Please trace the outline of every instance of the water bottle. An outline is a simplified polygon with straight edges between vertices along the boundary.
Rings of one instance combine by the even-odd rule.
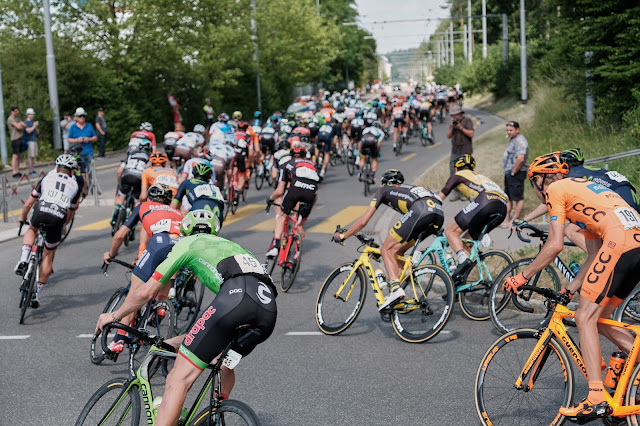
[[[417,266],[421,258],[423,253],[419,250],[415,250],[412,256],[411,262],[413,267]]]
[[[622,351],[618,350],[619,351],[613,353],[610,358],[609,365],[606,372],[605,379],[603,384],[607,387],[613,389],[617,386],[618,380],[626,359],[626,355]]]
[[[380,269],[376,269],[375,272],[375,276],[377,281],[380,288],[386,287],[388,285],[385,278],[382,270]]]
[[[569,268],[575,277],[578,273],[580,269],[580,265],[575,261],[571,261],[569,264]]]

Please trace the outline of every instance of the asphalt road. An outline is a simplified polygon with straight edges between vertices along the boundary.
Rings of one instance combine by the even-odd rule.
[[[329,170],[319,192],[319,200],[308,222],[301,270],[291,290],[277,298],[279,315],[276,328],[271,338],[239,364],[233,398],[249,403],[267,425],[386,425],[397,422],[408,425],[478,424],[473,401],[473,383],[479,360],[497,335],[490,323],[469,321],[457,307],[445,330],[432,341],[418,345],[408,344],[397,338],[390,324],[381,322],[371,293],[356,323],[340,336],[321,336],[315,323],[314,310],[318,291],[326,275],[339,263],[356,258],[356,241],[348,241],[344,247],[331,244],[328,239],[337,222],[346,226],[370,202],[362,194],[362,184],[347,174],[346,167],[339,165]],[[18,324],[18,279],[12,271],[19,255],[20,241],[14,240],[0,244],[0,267],[7,274],[0,284],[0,405],[0,425],[72,425],[90,395],[103,383],[112,378],[127,376],[125,360],[95,366],[89,362],[90,337],[98,316],[111,293],[126,282],[125,272],[114,265],[108,278],[100,274],[101,255],[110,245],[109,229],[81,230],[82,225],[96,228],[111,215],[112,206],[92,207],[83,206],[78,212],[74,232],[56,253],[55,272],[43,293],[41,309],[28,311],[24,326]],[[270,242],[273,217],[263,212],[266,190],[256,191],[253,186],[242,218],[224,226],[221,235],[239,243],[262,258]],[[383,153],[379,169],[400,168],[409,183],[450,151],[445,124],[434,125],[436,146],[426,149],[415,137],[399,158],[393,155],[390,141],[383,143]],[[476,121],[476,136],[503,121],[483,111],[467,110]],[[98,172],[106,200],[112,196],[115,184],[115,169]],[[132,260],[137,251],[137,247],[122,248],[120,257]],[[367,228],[378,239],[384,238],[388,230],[378,231],[373,223]],[[207,304],[213,298],[209,293],[204,300]],[[373,222],[383,214],[378,211]],[[159,383],[157,395],[163,393]]]

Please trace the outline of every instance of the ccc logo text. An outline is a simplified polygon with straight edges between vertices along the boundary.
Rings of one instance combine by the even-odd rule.
[[[592,217],[595,222],[599,222],[601,217],[606,216],[606,212],[602,211],[596,211],[596,209],[592,207],[587,207],[582,203],[577,203],[572,206],[573,210],[579,213],[581,213],[588,217]]]

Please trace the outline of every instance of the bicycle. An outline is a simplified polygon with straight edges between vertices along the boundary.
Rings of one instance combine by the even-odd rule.
[[[255,176],[255,186],[257,190],[261,189],[265,181],[269,187],[273,184],[272,179],[271,173],[270,173],[273,162],[273,157],[271,152],[267,152],[264,156],[256,171]]]
[[[176,314],[174,310],[173,304],[168,302],[167,299],[157,299],[154,297],[137,313],[132,323],[139,329],[145,329],[150,328],[154,330],[157,335],[167,338],[172,337],[176,335]],[[124,287],[120,287],[114,292],[107,302],[102,313],[114,312],[121,306],[129,292],[131,283]],[[90,359],[93,364],[99,365],[106,357],[116,363],[119,354],[112,354],[107,357],[106,352],[101,351],[98,345],[99,333],[92,338],[90,352]],[[136,356],[144,346],[140,341],[129,335],[123,339],[124,344],[129,348],[129,370],[133,373],[135,370]],[[109,262],[114,262],[127,268],[133,271],[134,266],[113,257]],[[107,272],[109,264],[104,263],[101,269],[106,278],[109,276]],[[164,314],[158,312],[164,308]]]
[[[497,330],[503,334],[518,328],[526,327],[533,328],[545,320],[547,310],[544,305],[544,299],[537,296],[537,293],[529,291],[518,294],[506,291],[502,285],[507,277],[519,274],[527,266],[533,262],[535,256],[527,258],[520,259],[507,266],[499,275],[493,284],[489,299],[489,311],[492,322]],[[550,288],[556,291],[560,290],[561,284],[558,276],[553,267],[549,265],[529,279],[528,285],[533,287]],[[540,249],[548,237],[548,233],[528,223],[520,226],[521,229],[527,229],[531,231],[528,235],[535,238],[539,238],[541,242]],[[553,260],[555,264],[569,282],[573,280],[575,276],[558,256]],[[530,243],[531,239],[523,237],[520,229],[516,229],[516,234],[521,241]],[[565,242],[565,246],[575,246],[572,242]]]
[[[298,230],[298,226],[302,220],[302,216],[298,213],[306,204],[300,201],[298,209],[293,209],[290,214],[285,216],[285,223],[283,233],[281,239],[281,244],[278,257],[268,257],[266,263],[267,267],[266,269],[270,276],[272,274],[276,264],[282,268],[280,283],[280,287],[283,292],[287,292],[292,285],[300,268],[301,258],[302,239]],[[283,204],[274,203],[267,204],[266,212],[268,213],[272,204],[281,208]]]
[[[177,334],[181,334],[186,332],[190,329],[197,318],[201,307],[205,291],[202,283],[194,273],[189,268],[182,268],[178,273],[174,281],[172,290],[170,292],[168,297],[172,304],[175,312]]]
[[[127,220],[135,207],[135,200],[133,196],[133,188],[126,195],[125,202],[119,211],[115,221],[111,229],[111,235],[113,236]],[[128,246],[130,241],[133,241],[135,237],[135,229],[133,229],[124,237],[124,245]]]
[[[383,321],[390,317],[394,331],[402,340],[412,343],[421,343],[433,338],[443,329],[450,317],[453,305],[454,288],[450,277],[445,270],[436,265],[413,267],[412,257],[396,256],[398,260],[404,262],[400,278],[400,284],[407,294],[404,299],[380,311]],[[362,233],[357,233],[356,237],[362,245],[357,249],[361,256],[354,261],[344,263],[335,268],[325,280],[320,290],[316,303],[316,322],[320,330],[326,335],[337,335],[348,329],[358,317],[366,298],[367,281],[371,286],[378,306],[382,305],[385,299],[383,292],[375,276],[371,260],[381,261],[380,246],[371,238],[367,237]],[[417,238],[416,246],[423,239],[424,233]],[[336,232],[346,231],[338,226]]]
[[[228,182],[227,203],[228,210],[225,213],[224,218],[226,218],[230,210],[232,215],[235,215],[238,207],[239,201],[239,195],[235,188],[238,182],[238,172],[234,171],[230,182]]]
[[[440,265],[450,277],[451,276],[460,307],[465,315],[472,320],[481,321],[488,320],[490,316],[489,309],[489,302],[490,292],[495,279],[513,260],[509,254],[502,250],[494,249],[483,251],[481,247],[487,248],[490,244],[490,240],[486,232],[493,225],[493,221],[502,221],[502,217],[494,215],[493,219],[486,225],[479,236],[478,240],[462,239],[463,243],[472,245],[468,259],[473,259],[473,263],[464,271],[456,273],[457,266],[454,259],[454,255],[449,248],[449,243],[441,228],[437,233],[431,245],[422,252],[416,250],[414,264],[419,265],[426,261],[429,264],[436,264],[438,260]],[[457,279],[452,278],[455,274]]]
[[[478,416],[483,425],[509,425],[519,423],[525,418],[528,424],[560,425],[566,419],[557,412],[560,406],[566,407],[573,403],[574,389],[574,379],[570,361],[573,361],[586,378],[584,363],[579,347],[568,333],[565,324],[575,316],[575,312],[566,307],[569,301],[568,295],[545,288],[524,285],[521,290],[534,292],[542,296],[549,313],[545,322],[536,328],[524,328],[513,330],[497,339],[488,349],[478,367],[475,383],[475,403]],[[637,425],[640,420],[640,407],[636,401],[640,400],[640,365],[635,365],[640,349],[640,326],[625,323],[605,318],[599,318],[597,323],[627,330],[635,334],[633,347],[619,376],[614,378],[615,388],[612,395],[605,387],[604,391],[605,401],[612,407],[612,413],[603,420],[606,425],[623,424],[625,415],[628,424]]]
[[[19,324],[24,324],[24,318],[28,307],[32,306],[32,300],[35,295],[36,287],[39,277],[39,271],[43,256],[44,250],[44,244],[46,237],[46,230],[40,228],[36,235],[36,241],[32,247],[28,260],[27,268],[23,276],[20,288],[20,301],[19,305],[20,311],[20,315]],[[18,236],[20,236],[25,222],[20,222]]]
[[[366,154],[365,159],[365,163],[361,172],[360,178],[364,185],[364,196],[366,197],[372,192],[371,187],[373,180],[373,173],[371,169],[371,156]]]
[[[353,176],[355,172],[356,168],[357,149],[357,145],[352,148],[346,147],[347,156],[346,165],[349,176]]]
[[[400,155],[402,149],[402,145],[407,143],[406,142],[407,138],[406,133],[402,132],[400,132],[398,136],[397,141],[398,142],[394,143],[394,147],[395,155],[398,156]]]
[[[163,337],[150,334],[143,330],[138,330],[119,323],[111,323],[106,325],[102,333],[101,343],[105,352],[110,356],[106,340],[107,333],[113,328],[125,331],[150,348],[139,368],[128,379],[120,378],[109,380],[93,394],[82,410],[75,424],[77,426],[103,424],[124,424],[139,425],[141,417],[146,424],[151,425],[155,424],[156,412],[151,408],[154,398],[149,380],[160,365],[176,358],[176,349],[165,343]],[[242,348],[260,335],[259,331],[246,325],[236,328],[233,339],[222,352],[216,362],[207,367],[211,372],[189,410],[184,409],[178,424],[195,426],[235,424],[239,423],[252,426],[260,426],[260,421],[255,412],[246,404],[240,401],[221,398],[222,364],[233,370],[242,357],[230,348],[236,344]],[[208,405],[205,401],[208,390],[211,390]],[[209,406],[198,412],[203,403]],[[145,407],[141,407],[140,396],[142,396]]]
[[[434,142],[431,135],[429,134],[427,121],[423,120],[420,123],[419,133],[422,146],[432,145],[435,143]]]

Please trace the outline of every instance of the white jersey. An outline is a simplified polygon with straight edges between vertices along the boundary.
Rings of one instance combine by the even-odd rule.
[[[38,212],[48,214],[65,221],[68,209],[77,207],[77,200],[79,197],[79,190],[77,182],[74,177],[53,170],[41,179],[31,193],[33,197],[38,199]]]
[[[212,145],[210,151],[212,155],[224,159],[227,163],[235,157],[235,153],[234,149],[230,146],[225,144],[215,144],[217,145]]]
[[[193,132],[187,132],[178,142],[179,145],[184,144],[192,148],[203,145],[205,141],[204,137],[201,134]],[[180,143],[184,140],[184,143]]]
[[[291,154],[289,149],[282,149],[280,150],[279,150],[274,153],[274,157],[277,161],[278,166],[280,166],[284,164],[292,158]]]
[[[127,156],[126,161],[122,162],[121,166],[124,170],[122,176],[129,175],[134,175],[141,176],[143,172],[146,168],[150,166],[149,155],[145,152],[139,151],[135,151]]]
[[[377,136],[378,140],[382,140],[384,137],[384,132],[376,127],[371,126],[366,128],[365,128],[363,132],[363,136],[366,134],[371,133]]]
[[[336,120],[338,122],[336,123],[342,124],[345,118],[345,115],[342,113],[337,113],[337,112],[333,114],[332,118]]]

